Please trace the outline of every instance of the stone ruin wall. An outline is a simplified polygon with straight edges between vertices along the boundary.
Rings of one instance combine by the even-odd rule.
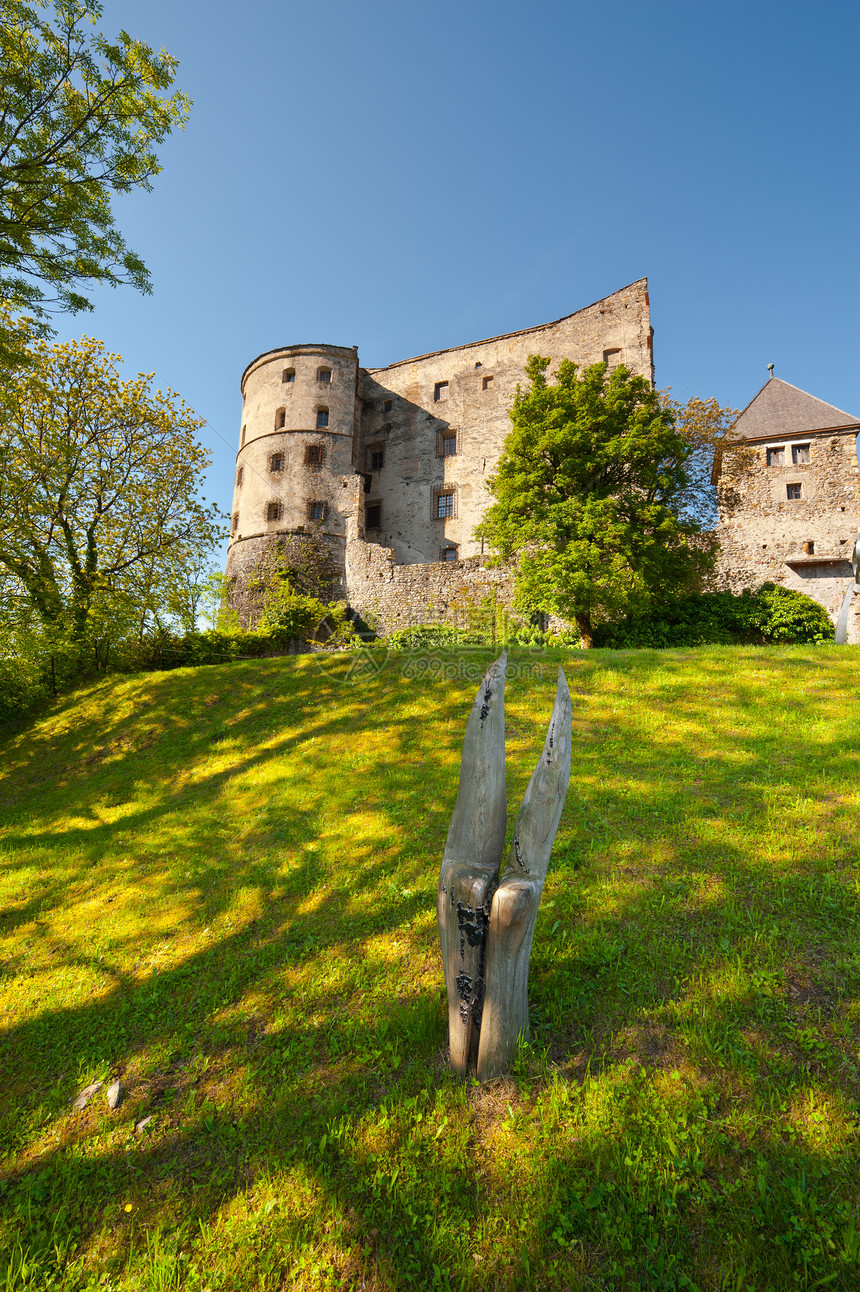
[[[518,384],[525,384],[525,362],[535,353],[552,359],[551,372],[563,357],[583,366],[607,360],[611,367],[621,363],[653,383],[653,352],[647,279],[643,279],[563,319],[534,328],[425,355],[360,373],[361,415],[356,437],[356,469],[366,477],[368,517],[379,518],[378,528],[368,529],[367,539],[394,551],[397,564],[439,563],[443,550],[455,549],[460,558],[479,556],[483,550],[473,531],[491,500],[486,483],[496,466],[510,428],[509,415]],[[435,504],[439,490],[452,492],[451,516],[438,519]],[[456,452],[446,454],[444,441],[456,438]]]
[[[475,626],[482,616],[493,616],[494,611],[511,612],[513,582],[506,567],[488,568],[485,557],[475,556],[452,562],[427,562],[408,565],[396,565],[394,550],[359,540],[347,546],[347,571],[350,605],[373,630],[382,635],[417,624],[447,623],[464,628]]]

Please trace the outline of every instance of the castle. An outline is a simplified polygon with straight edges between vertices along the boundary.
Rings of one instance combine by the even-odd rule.
[[[653,351],[647,282],[644,278],[555,322],[369,369],[360,367],[357,348],[308,343],[270,350],[252,361],[241,376],[243,404],[227,563],[232,602],[247,619],[247,575],[271,542],[313,528],[325,538],[340,577],[340,595],[380,631],[445,617],[461,599],[511,601],[510,577],[504,569],[488,568],[474,530],[490,499],[486,484],[496,465],[509,429],[508,413],[529,356],[535,354],[584,366],[604,360],[611,368],[620,363],[653,383]],[[846,587],[843,566],[832,561],[823,584],[811,551],[794,551],[796,522],[809,528],[821,504],[828,508],[840,542],[857,530],[860,508],[856,468],[852,479],[842,445],[855,421],[808,396],[793,404],[790,420],[780,422],[786,402],[759,395],[738,423],[741,433],[767,450],[778,437],[802,476],[799,507],[787,508],[753,477],[748,506],[722,515],[719,534],[725,545],[719,580],[734,587],[769,579],[802,586],[831,610],[838,586]],[[805,543],[828,544],[826,558],[833,558],[830,521]],[[802,437],[809,457],[798,457]],[[777,479],[768,465],[763,480]],[[807,435],[809,421],[822,423]]]
[[[738,417],[732,433],[749,451],[735,460],[716,461],[714,475],[720,506],[718,580],[735,592],[770,581],[801,591],[823,605],[835,621],[848,586],[854,581],[850,558],[860,523],[860,419],[772,376]],[[855,596],[849,623],[849,642],[860,643],[860,597]]]

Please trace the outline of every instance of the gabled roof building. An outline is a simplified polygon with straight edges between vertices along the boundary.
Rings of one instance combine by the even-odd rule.
[[[720,511],[717,533],[721,548],[718,570],[719,582],[735,591],[770,581],[804,592],[824,606],[834,620],[853,577],[850,557],[860,524],[860,419],[773,376],[740,414],[733,435],[744,442],[749,452],[738,456],[728,455],[715,469]],[[855,597],[848,641],[860,642],[860,597]]]

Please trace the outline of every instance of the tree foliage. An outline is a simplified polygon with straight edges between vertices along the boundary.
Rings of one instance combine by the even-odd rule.
[[[494,499],[477,530],[500,559],[516,563],[516,604],[532,610],[554,613],[577,624],[584,644],[591,644],[595,622],[637,610],[644,613],[654,600],[670,592],[695,591],[714,561],[714,544],[704,539],[696,513],[695,445],[678,428],[674,412],[644,378],[632,375],[622,365],[609,372],[603,363],[579,370],[570,360],[560,362],[553,383],[546,378],[550,360],[533,355],[527,364],[528,388],[518,388],[511,414],[512,428],[489,486]]]
[[[94,283],[131,283],[140,290],[149,291],[149,274],[139,256],[127,246],[113,219],[111,195],[149,188],[160,168],[155,149],[175,126],[184,127],[191,101],[179,90],[170,94],[178,61],[121,31],[113,42],[92,29],[102,14],[99,0],[59,0],[31,3],[20,0],[0,0],[0,297],[13,308],[29,312],[44,330],[51,307],[75,311],[92,308],[84,292]]]
[[[15,606],[20,631],[41,631],[51,650],[64,646],[78,657],[87,645],[143,631],[184,582],[197,578],[202,558],[222,535],[219,512],[198,499],[198,487],[210,455],[196,439],[202,423],[173,391],[153,390],[149,374],[122,381],[117,369],[118,356],[106,354],[100,341],[87,338],[58,346],[36,341],[25,363],[8,380],[0,398],[0,573],[6,584],[4,607]]]

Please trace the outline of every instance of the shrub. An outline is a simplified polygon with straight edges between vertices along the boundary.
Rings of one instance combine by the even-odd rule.
[[[738,596],[725,592],[702,593],[663,603],[646,616],[631,617],[601,626],[596,630],[594,645],[615,648],[657,648],[728,644],[813,643],[833,640],[834,629],[827,612],[816,602],[802,593],[767,582],[755,594],[747,589]]]

